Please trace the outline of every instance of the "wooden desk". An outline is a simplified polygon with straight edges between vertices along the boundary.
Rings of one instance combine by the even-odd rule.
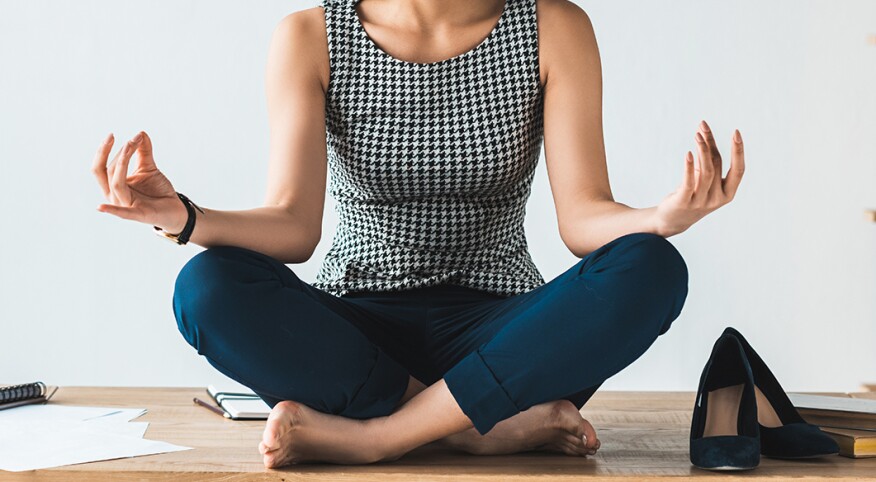
[[[196,448],[188,451],[91,463],[22,473],[0,472],[0,481],[39,480],[65,481],[132,480],[160,479],[177,481],[214,480],[232,481],[253,480],[290,481],[333,480],[389,481],[430,480],[503,481],[532,480],[546,481],[612,477],[656,480],[681,476],[733,478],[842,478],[851,479],[876,478],[876,459],[852,459],[836,456],[806,461],[786,461],[763,458],[760,466],[752,471],[718,474],[691,467],[688,456],[688,431],[695,393],[651,392],[598,392],[581,412],[597,429],[603,446],[595,457],[584,458],[538,453],[509,456],[477,456],[443,451],[433,446],[424,446],[393,462],[364,466],[302,465],[276,470],[264,469],[257,448],[264,422],[230,421],[192,403],[193,396],[206,397],[204,389],[184,388],[101,388],[67,387],[58,390],[52,403],[79,405],[109,405],[147,408],[149,412],[136,420],[151,422],[145,437]],[[855,396],[876,398],[876,393],[862,393]]]

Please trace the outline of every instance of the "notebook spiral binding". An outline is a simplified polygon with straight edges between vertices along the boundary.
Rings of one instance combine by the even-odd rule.
[[[45,395],[47,389],[45,384],[38,380],[37,382],[24,384],[14,385],[4,387],[0,387],[0,404],[13,402],[41,397]]]

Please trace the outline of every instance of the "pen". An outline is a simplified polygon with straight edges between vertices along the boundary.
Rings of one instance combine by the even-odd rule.
[[[202,406],[226,418],[231,418],[225,411],[220,408],[214,406],[196,397],[193,398],[193,402],[198,405]]]

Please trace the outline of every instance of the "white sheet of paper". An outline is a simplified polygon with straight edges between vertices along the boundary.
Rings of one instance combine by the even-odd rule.
[[[86,421],[88,423],[101,430],[118,434],[127,435],[139,438],[143,438],[148,427],[149,423],[147,422],[127,422],[112,420],[104,421],[100,418]]]
[[[108,430],[102,430],[102,424],[84,421],[58,420],[0,420],[0,469],[10,471],[23,471],[96,461],[180,451],[190,448],[113,432]]]
[[[135,409],[127,408],[115,408],[113,412],[95,417],[89,418],[86,420],[105,420],[122,421],[126,422],[134,419],[146,413],[146,409],[133,408]],[[111,407],[103,407],[107,409]]]
[[[26,405],[2,410],[0,410],[0,421],[13,420],[17,421],[32,420],[80,420],[109,415],[107,414],[118,412],[121,408],[105,407],[89,407],[77,406],[55,405],[50,403],[45,405],[41,404]]]

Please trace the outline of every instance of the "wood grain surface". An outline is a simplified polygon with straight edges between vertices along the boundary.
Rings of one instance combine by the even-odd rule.
[[[188,451],[89,463],[21,473],[0,472],[1,481],[127,481],[152,480],[187,481],[317,481],[431,481],[464,480],[468,481],[573,480],[616,478],[659,480],[679,477],[737,479],[876,479],[876,459],[851,459],[837,456],[805,461],[787,461],[764,458],[755,470],[736,473],[714,473],[691,467],[688,456],[689,425],[695,393],[689,392],[623,392],[599,391],[581,412],[597,429],[603,447],[596,456],[585,458],[542,453],[529,453],[510,456],[477,456],[452,452],[429,445],[414,450],[397,461],[364,466],[342,466],[323,464],[297,465],[278,470],[264,469],[257,448],[264,421],[230,421],[192,403],[192,397],[206,397],[205,390],[197,388],[145,388],[63,387],[55,395],[51,403],[77,405],[103,405],[147,408],[148,412],[137,420],[151,422],[145,437],[196,448]],[[850,395],[876,399],[876,392]]]

